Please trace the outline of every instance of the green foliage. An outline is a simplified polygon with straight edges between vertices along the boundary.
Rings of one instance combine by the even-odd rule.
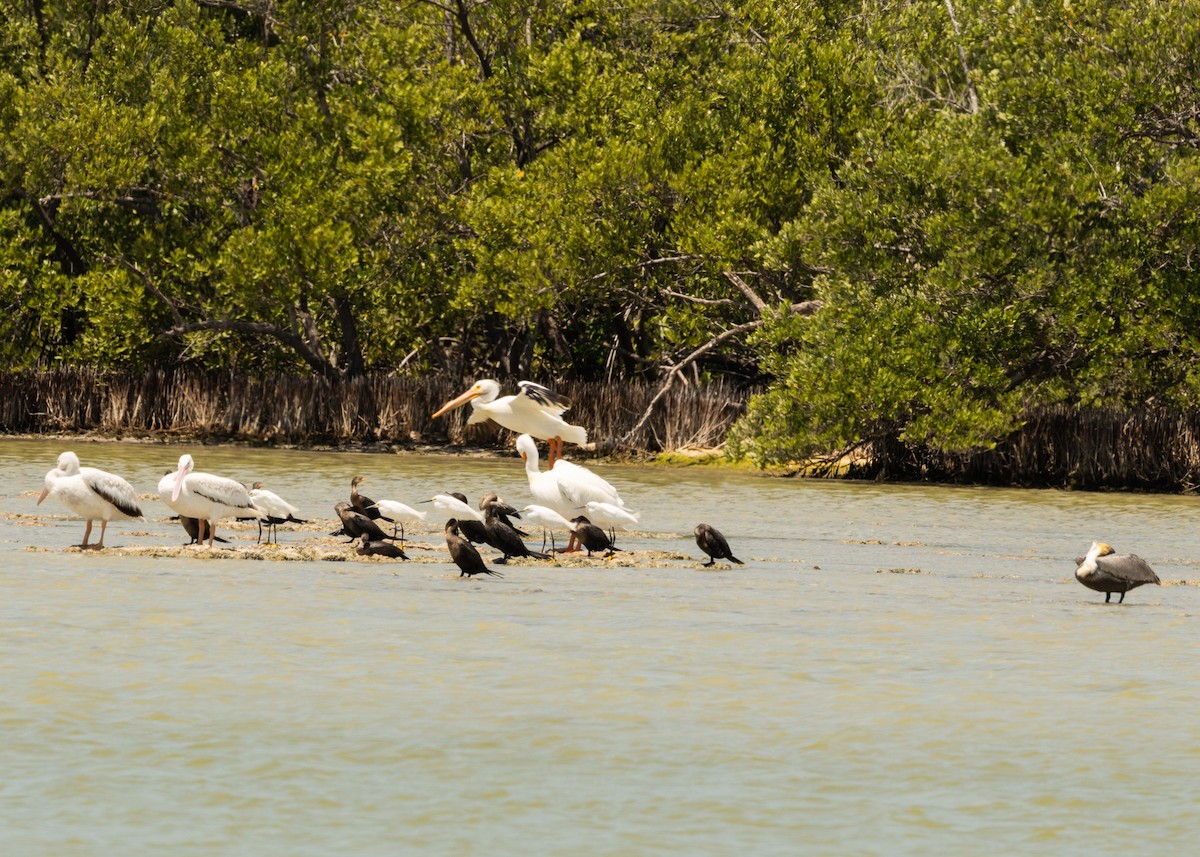
[[[1191,3],[834,0],[529,4],[523,0],[281,2],[271,5],[157,0],[111,5],[50,0],[6,5],[0,52],[0,353],[9,366],[86,363],[114,368],[185,360],[242,371],[296,367],[335,378],[375,370],[654,379],[730,327],[757,331],[702,353],[697,369],[766,383],[731,439],[733,451],[765,464],[887,440],[958,451],[989,446],[1019,426],[1031,405],[1200,404],[1197,187],[1200,180],[1200,17]],[[791,308],[816,297],[824,307],[810,317]]]

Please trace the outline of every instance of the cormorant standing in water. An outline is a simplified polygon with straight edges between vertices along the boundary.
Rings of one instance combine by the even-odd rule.
[[[739,565],[745,564],[739,559],[734,557],[725,538],[717,529],[706,523],[696,525],[694,532],[697,545],[710,557],[709,561],[703,564],[703,567],[712,567],[717,559],[727,559]]]

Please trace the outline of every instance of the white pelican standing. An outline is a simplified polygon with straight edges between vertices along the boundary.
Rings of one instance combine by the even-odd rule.
[[[529,435],[523,434],[517,437],[516,446],[524,462],[531,493],[538,504],[546,506],[570,520],[577,516],[577,510],[594,501],[608,503],[621,508],[624,504],[616,489],[609,483],[588,469],[560,459],[553,468],[544,472],[539,470],[539,458],[536,444]],[[574,533],[566,551],[578,550]]]
[[[130,483],[116,475],[92,467],[81,467],[77,455],[72,451],[60,453],[56,468],[46,472],[44,487],[35,504],[39,505],[49,496],[53,496],[74,514],[86,520],[86,528],[80,548],[102,549],[107,522],[114,519],[133,519],[143,517],[136,494]],[[100,540],[90,546],[88,542],[95,519],[101,520]]]
[[[1079,582],[1090,589],[1106,593],[1105,603],[1110,603],[1111,593],[1120,593],[1119,603],[1123,603],[1125,592],[1145,584],[1161,584],[1160,579],[1145,560],[1134,554],[1118,555],[1109,544],[1094,541],[1089,551],[1078,563],[1075,575]]]
[[[519,394],[499,397],[500,385],[495,380],[485,379],[478,381],[464,393],[442,406],[432,417],[436,418],[468,402],[472,402],[472,412],[467,421],[468,425],[491,420],[513,432],[547,440],[549,446],[548,463],[552,468],[561,456],[564,441],[582,445],[587,444],[587,432],[584,428],[567,423],[561,416],[570,406],[569,401],[545,387],[529,381],[518,381]]]
[[[216,524],[222,517],[252,517],[261,519],[264,513],[255,506],[246,488],[235,480],[207,473],[194,471],[194,462],[191,455],[185,454],[180,457],[177,470],[164,476],[158,487],[160,498],[180,515],[208,521],[209,548],[213,546]]]

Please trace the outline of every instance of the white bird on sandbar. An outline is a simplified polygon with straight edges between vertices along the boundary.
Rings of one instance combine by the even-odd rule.
[[[432,502],[436,508],[448,514],[456,520],[472,520],[484,523],[484,515],[480,512],[461,500],[447,493],[436,495],[429,500],[422,502]]]
[[[440,408],[432,417],[436,418],[471,401],[473,411],[467,421],[468,425],[483,422],[489,419],[514,432],[549,441],[548,461],[551,467],[560,459],[564,442],[586,445],[588,435],[586,429],[566,422],[561,416],[571,406],[568,400],[545,387],[529,381],[518,381],[519,394],[500,397],[500,385],[490,378],[478,381],[466,391]]]
[[[86,528],[80,548],[102,549],[107,522],[114,519],[133,519],[143,517],[134,488],[123,478],[99,469],[81,466],[77,455],[72,451],[60,453],[55,468],[46,473],[44,487],[35,504],[39,505],[49,496],[53,496],[74,514],[86,520]],[[97,519],[101,520],[101,532],[99,542],[88,545],[93,523]]]
[[[588,501],[583,507],[585,516],[594,524],[603,528],[619,528],[627,531],[638,524],[638,514],[611,503],[600,501]]]
[[[217,521],[225,517],[244,517],[263,518],[265,513],[255,506],[245,486],[235,480],[203,472],[194,472],[194,462],[190,454],[185,454],[180,457],[177,470],[164,476],[158,486],[160,498],[180,515],[208,521],[208,546],[212,548]]]
[[[547,506],[569,520],[578,515],[578,509],[593,501],[608,503],[618,507],[625,506],[618,493],[611,484],[588,469],[560,459],[553,468],[544,472],[539,470],[539,458],[536,444],[530,436],[523,434],[517,438],[516,447],[524,462],[531,493],[538,504]],[[575,538],[573,534],[567,551],[575,550]]]
[[[552,551],[555,550],[553,531],[559,530],[574,534],[576,525],[549,507],[535,504],[530,504],[520,510],[522,520],[543,527],[543,540],[542,549],[545,549],[545,533],[549,531]]]
[[[251,500],[255,507],[264,514],[258,519],[259,527],[258,541],[262,539],[263,523],[267,526],[267,543],[271,544],[271,536],[274,532],[275,544],[278,544],[277,530],[278,524],[286,522],[307,523],[307,521],[295,517],[300,510],[296,506],[285,500],[276,493],[265,488],[262,482],[254,482],[248,493]]]
[[[377,501],[373,506],[379,509],[384,517],[390,520],[398,527],[401,539],[404,540],[404,524],[423,522],[427,516],[426,512],[417,510],[401,502],[386,499]]]

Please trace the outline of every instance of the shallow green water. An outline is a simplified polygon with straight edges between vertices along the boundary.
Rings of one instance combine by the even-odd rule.
[[[315,517],[329,517],[356,472],[370,473],[369,495],[411,502],[443,490],[496,491],[520,505],[528,501],[520,461],[4,440],[0,442],[0,640],[0,841],[4,855],[425,854],[1115,854],[1176,852],[1199,833],[1200,751],[1195,722],[1200,703],[1194,660],[1200,590],[1190,585],[1141,588],[1118,607],[1073,582],[1073,561],[1096,537],[1146,557],[1164,580],[1200,580],[1196,498],[789,481],[708,470],[597,467],[642,514],[643,533],[623,540],[628,548],[677,550],[700,558],[689,532],[702,519],[722,528],[746,567],[718,573],[688,567],[585,569],[511,566],[503,580],[460,580],[445,563],[226,562],[66,553],[83,529],[53,502],[33,507],[43,476],[66,447],[149,493],[183,450],[194,453],[198,469],[265,483]],[[178,544],[183,534],[160,502],[146,500],[147,520],[110,527],[109,544]]]

